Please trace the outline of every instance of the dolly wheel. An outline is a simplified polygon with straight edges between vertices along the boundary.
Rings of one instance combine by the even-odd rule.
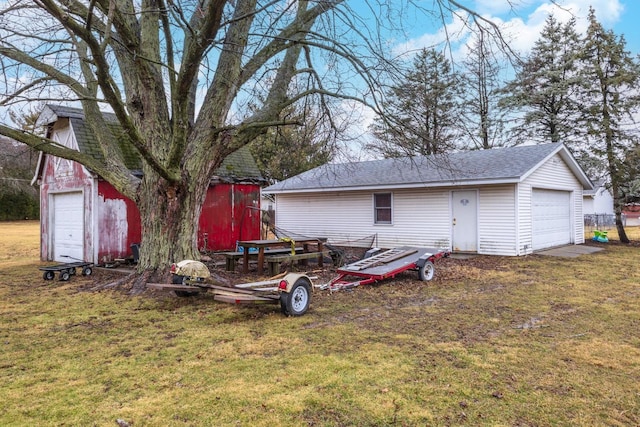
[[[92,268],[88,266],[87,266],[83,268],[82,273],[83,276],[90,276],[92,273]]]
[[[53,271],[45,271],[43,274],[43,279],[46,280],[53,280],[55,275]]]
[[[59,276],[59,280],[62,281],[67,281],[70,279],[70,275],[69,271],[65,270],[64,270],[60,272]]]
[[[431,281],[434,275],[435,269],[433,262],[427,260],[423,266],[419,268],[419,279],[422,281]]]
[[[294,284],[290,292],[282,292],[280,296],[281,309],[283,313],[288,316],[300,316],[306,313],[310,304],[311,296],[311,288],[309,282],[303,278],[299,278]]]

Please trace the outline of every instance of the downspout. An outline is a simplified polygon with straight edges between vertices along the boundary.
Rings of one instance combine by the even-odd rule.
[[[516,256],[520,256],[524,254],[520,245],[520,241],[521,227],[519,219],[519,190],[520,184],[516,183],[514,187],[514,206],[515,218],[514,216],[515,222],[516,234],[515,236]]]

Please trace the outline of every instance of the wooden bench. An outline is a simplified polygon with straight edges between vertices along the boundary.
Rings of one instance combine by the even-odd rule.
[[[217,254],[225,256],[225,269],[228,271],[235,271],[238,260],[243,258],[244,252],[220,252]],[[291,255],[291,249],[287,248],[281,249],[273,249],[265,251],[265,255],[280,255],[287,254]],[[258,259],[258,252],[249,252],[249,259]],[[302,252],[303,248],[296,248],[296,253]]]
[[[280,273],[280,264],[283,262],[288,262],[298,260],[302,265],[306,265],[306,261],[309,259],[317,259],[320,267],[323,265],[323,257],[330,254],[330,250],[324,250],[320,252],[309,252],[297,253],[294,255],[290,254],[274,255],[265,255],[265,260],[267,261],[270,275],[274,276]]]

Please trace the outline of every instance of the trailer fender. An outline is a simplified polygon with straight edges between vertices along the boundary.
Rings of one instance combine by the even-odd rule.
[[[415,262],[417,263],[415,263],[418,268],[422,268],[424,266],[427,261],[432,261],[431,259],[433,256],[433,254],[429,253],[425,253]]]
[[[283,277],[278,284],[279,291],[287,293],[290,292],[295,283],[300,279],[306,280],[312,292],[313,292],[313,286],[310,278],[306,274],[294,273],[289,273]]]

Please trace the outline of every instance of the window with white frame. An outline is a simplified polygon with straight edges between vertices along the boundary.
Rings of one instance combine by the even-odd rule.
[[[392,193],[374,193],[374,224],[392,224]]]

